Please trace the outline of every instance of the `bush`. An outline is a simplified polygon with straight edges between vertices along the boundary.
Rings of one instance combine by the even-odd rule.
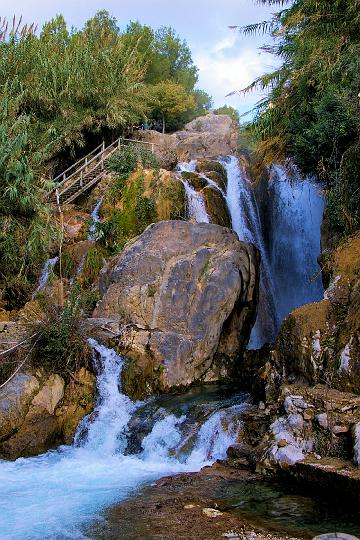
[[[31,364],[35,367],[41,367],[65,377],[71,373],[76,371],[81,367],[88,367],[91,357],[91,350],[87,342],[87,338],[82,319],[89,307],[89,297],[83,294],[78,285],[74,285],[63,308],[50,303],[46,298],[42,298],[42,308],[45,314],[45,319],[35,325],[33,343],[30,360]]]
[[[142,144],[138,144],[130,144],[121,148],[110,156],[106,161],[105,164],[107,170],[118,174],[121,179],[127,178],[132,173],[136,171],[139,165],[145,168],[158,168],[159,164],[155,155]]]
[[[94,247],[89,249],[86,255],[84,265],[81,274],[81,285],[84,287],[89,287],[96,281],[103,266],[105,261],[105,255],[104,250],[98,247]]]

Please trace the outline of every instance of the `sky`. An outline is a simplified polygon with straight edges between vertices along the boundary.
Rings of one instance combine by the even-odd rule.
[[[265,36],[244,37],[236,30],[228,29],[230,25],[244,25],[269,19],[271,8],[260,5],[254,0],[31,0],[0,0],[0,16],[9,18],[22,16],[24,22],[37,24],[40,28],[43,23],[59,13],[63,14],[69,25],[81,28],[86,20],[94,15],[98,10],[105,9],[115,16],[121,28],[125,28],[130,20],[136,20],[156,28],[163,25],[173,27],[182,38],[186,40],[192,52],[193,59],[199,70],[199,78],[198,87],[209,93],[213,98],[215,108],[225,104],[231,105],[243,113],[251,109],[262,96],[256,92],[244,96],[238,95],[226,97],[228,93],[245,87],[255,78],[265,72],[270,71],[275,64],[275,60],[271,55],[259,51],[259,47],[270,39]]]

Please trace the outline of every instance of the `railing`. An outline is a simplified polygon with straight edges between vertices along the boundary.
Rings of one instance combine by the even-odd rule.
[[[60,198],[75,185],[79,182],[79,192],[95,183],[96,179],[101,173],[95,177],[93,182],[88,182],[84,187],[84,179],[99,169],[104,172],[104,161],[113,153],[118,149],[126,146],[130,143],[136,144],[149,145],[153,154],[155,149],[155,143],[120,137],[106,147],[104,142],[87,155],[76,162],[52,180],[57,184],[49,194],[50,199],[55,193],[58,205],[60,204]],[[63,187],[66,189],[61,189]]]

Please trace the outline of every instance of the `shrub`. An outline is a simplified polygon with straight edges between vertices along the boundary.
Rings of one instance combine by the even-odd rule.
[[[143,144],[139,143],[140,144],[130,144],[124,147],[122,147],[108,158],[105,163],[106,169],[109,171],[117,173],[121,179],[127,178],[131,173],[136,171],[139,165],[144,168],[158,168],[159,166],[156,156],[147,148]]]
[[[42,305],[45,315],[45,319],[35,325],[33,342],[30,361],[34,367],[43,367],[51,372],[66,376],[82,367],[87,367],[91,359],[91,351],[87,341],[87,337],[82,320],[85,313],[84,308],[88,307],[89,299],[83,295],[78,285],[74,285],[63,308],[53,304],[44,298],[42,300]]]

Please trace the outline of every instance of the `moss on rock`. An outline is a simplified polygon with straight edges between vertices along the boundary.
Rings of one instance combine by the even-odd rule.
[[[227,207],[226,202],[222,194],[219,190],[212,186],[208,186],[201,192],[204,197],[205,202],[206,210],[209,216],[210,216],[211,222],[225,227],[231,227],[231,222]]]
[[[127,180],[121,179],[116,179],[102,206],[102,223],[100,227],[100,238],[103,244],[113,252],[119,252],[128,241],[142,233],[150,223],[164,220],[179,219],[185,219],[186,211],[185,191],[182,183],[176,175],[164,170],[143,170],[135,171]]]
[[[208,185],[208,183],[206,179],[201,177],[199,174],[191,172],[184,172],[183,171],[182,176],[194,189],[198,191],[204,188]]]

